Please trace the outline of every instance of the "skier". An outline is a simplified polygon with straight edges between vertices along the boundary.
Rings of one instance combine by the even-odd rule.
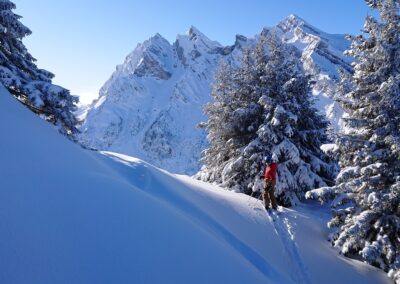
[[[276,182],[277,165],[277,161],[276,156],[267,156],[265,159],[267,165],[265,170],[264,181],[264,189],[263,198],[265,206],[266,211],[267,210],[271,207],[276,210],[277,209],[277,205],[274,193]]]

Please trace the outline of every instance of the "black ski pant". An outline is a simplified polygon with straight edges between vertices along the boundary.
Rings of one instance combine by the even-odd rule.
[[[274,193],[275,187],[275,182],[273,181],[266,180],[264,189],[263,198],[266,210],[267,209],[271,207],[274,209],[277,209],[277,205]]]

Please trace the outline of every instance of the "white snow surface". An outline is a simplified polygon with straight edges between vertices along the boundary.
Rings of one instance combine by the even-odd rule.
[[[324,223],[329,217],[325,212],[306,205],[290,209],[282,209],[279,215],[268,215],[258,200],[194,180],[186,176],[174,175],[135,158],[116,153],[85,150],[57,133],[56,129],[32,113],[15,99],[0,85],[0,153],[0,283],[237,283],[391,283],[383,272],[357,261],[344,258],[325,241],[328,233]]]
[[[207,119],[203,113],[203,107],[210,99],[211,86],[218,63],[222,60],[238,65],[244,48],[254,46],[259,34],[252,38],[237,35],[234,45],[224,47],[208,38],[195,27],[191,27],[186,35],[178,35],[176,41],[172,44],[158,34],[136,47],[134,51],[126,57],[125,62],[120,65],[101,89],[98,99],[89,108],[87,117],[81,129],[83,133],[80,138],[82,143],[95,149],[119,152],[138,157],[155,165],[176,173],[195,174],[200,168],[201,151],[207,147],[206,132],[195,127],[198,123]],[[262,33],[275,32],[282,40],[296,47],[299,51],[304,68],[316,82],[312,92],[316,98],[316,105],[322,113],[326,114],[335,129],[339,129],[339,120],[343,112],[331,99],[338,75],[336,68],[350,69],[350,60],[341,54],[350,45],[343,35],[333,35],[322,32],[295,15],[290,15],[275,27],[263,29]]]

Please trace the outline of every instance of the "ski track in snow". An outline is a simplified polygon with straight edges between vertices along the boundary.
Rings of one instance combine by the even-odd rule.
[[[288,259],[289,259],[294,273],[295,279],[291,279],[296,283],[303,284],[311,284],[312,282],[310,278],[308,273],[308,269],[301,257],[297,247],[297,243],[295,241],[295,236],[292,230],[292,227],[287,217],[280,218],[283,212],[278,214],[275,212],[270,213],[266,212],[263,203],[261,208],[253,203],[254,202],[249,201],[249,206],[258,212],[259,217],[266,218],[263,216],[267,216],[274,228],[276,233],[279,237]],[[261,203],[257,199],[256,204]],[[266,213],[261,215],[261,212]]]
[[[295,236],[291,229],[291,225],[287,217],[282,218],[274,212],[271,214],[275,215],[275,219],[274,226],[276,231],[280,238],[288,256],[292,263],[297,277],[296,283],[301,283],[308,284],[312,283],[309,277],[308,273],[308,269],[301,257],[298,250],[297,245],[295,241]]]

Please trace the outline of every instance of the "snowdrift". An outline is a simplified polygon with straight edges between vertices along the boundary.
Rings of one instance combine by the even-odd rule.
[[[295,210],[285,210],[279,215],[269,217],[258,201],[243,195],[224,191],[216,187],[192,180],[188,177],[172,175],[135,158],[108,152],[101,153],[85,150],[59,135],[53,127],[33,114],[13,98],[1,85],[0,88],[0,283],[366,283],[391,283],[384,273],[357,261],[346,259],[338,255],[325,240],[327,232],[324,227],[325,215],[318,216],[306,206]]]

